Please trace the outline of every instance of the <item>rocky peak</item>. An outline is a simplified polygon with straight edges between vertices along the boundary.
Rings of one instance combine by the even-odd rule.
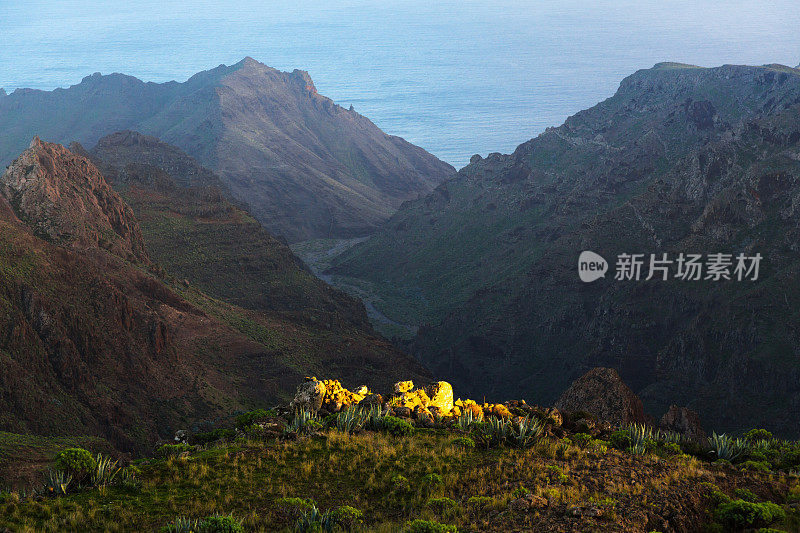
[[[633,423],[647,423],[641,400],[622,380],[616,370],[609,368],[598,367],[591,370],[575,381],[563,394],[556,404],[556,408],[563,411],[585,411],[604,421],[613,425],[626,426]]]
[[[74,154],[61,145],[43,142],[36,136],[30,145],[8,168],[0,179],[0,195],[5,197],[20,220],[32,229],[35,234],[49,241],[81,249],[101,248],[129,260],[148,262],[138,223],[130,207],[112,190],[96,167],[87,158]]]

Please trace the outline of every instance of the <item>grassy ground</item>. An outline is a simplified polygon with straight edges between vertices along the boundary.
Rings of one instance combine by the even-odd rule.
[[[14,479],[15,483],[21,486],[29,485],[38,481],[42,469],[47,467],[56,453],[64,448],[73,447],[83,447],[106,453],[112,450],[110,444],[96,437],[44,437],[4,432],[0,432],[0,480],[7,479]]]
[[[787,517],[772,526],[784,531],[800,531],[798,512],[789,505],[800,498],[800,480],[785,473],[744,471],[729,465],[717,465],[681,454],[665,457],[654,454],[635,455],[593,442],[578,444],[565,439],[544,439],[529,449],[463,447],[459,430],[417,429],[409,437],[366,431],[352,435],[332,429],[301,438],[241,438],[139,463],[141,481],[137,487],[113,486],[76,491],[64,497],[22,498],[17,492],[0,495],[0,526],[16,531],[157,531],[179,517],[200,518],[216,513],[231,514],[249,531],[292,530],[304,504],[287,498],[312,499],[322,511],[348,505],[363,512],[363,522],[355,529],[370,531],[402,531],[411,520],[422,519],[455,526],[462,531],[724,531],[715,521],[714,511],[725,498],[748,494],[751,500],[776,502],[788,511]],[[522,510],[511,503],[525,496],[535,504]]]

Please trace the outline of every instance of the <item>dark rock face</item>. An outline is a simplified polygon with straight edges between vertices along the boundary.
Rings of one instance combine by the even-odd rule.
[[[677,432],[694,441],[704,441],[707,436],[701,425],[699,414],[686,407],[679,407],[675,405],[671,405],[667,413],[664,414],[659,422],[659,428],[664,430]]]
[[[0,163],[6,163],[19,153],[34,134],[51,141],[66,143],[77,141],[89,147],[106,135],[125,130],[135,130],[155,136],[185,151],[219,176],[236,198],[249,205],[255,217],[271,232],[293,241],[316,237],[348,237],[364,235],[386,220],[403,201],[418,198],[455,172],[451,166],[398,137],[385,134],[368,119],[351,110],[344,109],[318,93],[306,71],[281,72],[248,58],[232,66],[222,66],[196,75],[184,83],[148,83],[120,74],[89,76],[76,86],[52,92],[21,90],[0,98]],[[148,139],[129,136],[125,141],[144,149]]]
[[[616,370],[608,368],[595,368],[574,382],[562,395],[555,406],[558,410],[571,412],[584,411],[593,415],[600,420],[616,426],[625,426],[635,423],[643,424],[647,422],[641,401],[636,395],[620,378]]]

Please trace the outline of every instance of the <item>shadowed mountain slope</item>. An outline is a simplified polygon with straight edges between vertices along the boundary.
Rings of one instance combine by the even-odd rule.
[[[270,235],[246,210],[226,198],[218,177],[177,148],[149,136],[129,131],[105,136],[91,152],[91,156],[112,185],[132,207],[141,225],[147,248],[152,258],[166,269],[169,274],[187,280],[209,294],[239,306],[282,313],[295,319],[327,328],[358,327],[367,332],[372,331],[362,304],[313,276],[301,261],[294,256],[286,244]]]
[[[333,330],[290,319],[280,314],[251,311],[208,297],[197,289],[170,280],[145,255],[132,253],[142,236],[132,212],[90,161],[59,146],[37,141],[0,177],[0,355],[3,370],[0,374],[0,430],[49,435],[97,435],[109,439],[118,449],[136,452],[146,449],[158,438],[171,438],[172,431],[242,409],[287,399],[302,375],[338,371],[356,383],[376,379],[387,385],[405,375],[424,376],[419,366],[394,348],[354,327]],[[47,191],[47,209],[35,211],[24,206],[40,205],[41,191]],[[81,229],[69,232],[80,239],[66,238],[63,227]],[[126,225],[109,223],[118,214]]]
[[[415,352],[430,368],[476,396],[524,396],[543,403],[552,402],[571,380],[594,366],[615,367],[645,402],[645,409],[658,416],[674,400],[692,406],[712,427],[724,430],[764,424],[780,434],[799,435],[800,391],[794,338],[798,300],[795,205],[800,191],[800,71],[783,66],[702,68],[668,63],[628,76],[614,96],[518,147],[513,154],[473,158],[473,162],[425,198],[406,204],[376,235],[339,256],[330,272],[368,280],[391,303],[401,294],[417,296],[412,305],[382,308],[389,317],[422,325],[413,343]],[[613,281],[615,255],[622,253],[761,253],[765,260],[757,282]],[[598,252],[611,262],[609,275],[591,285],[578,281],[576,260],[583,249]]]

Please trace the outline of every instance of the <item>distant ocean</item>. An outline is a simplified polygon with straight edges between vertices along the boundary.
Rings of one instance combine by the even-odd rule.
[[[352,105],[388,133],[401,136],[460,168],[473,153],[507,152],[552,125],[559,125],[568,116],[613,94],[623,76],[665,60],[712,66],[729,63],[797,65],[800,61],[800,13],[796,0],[754,1],[682,1],[648,0],[624,1],[403,0],[241,1],[233,2],[146,0],[131,3],[70,0],[0,0],[0,86],[9,91],[19,87],[50,89],[72,85],[93,72],[124,72],[148,81],[184,80],[197,71],[236,62],[248,55],[280,70],[304,69],[310,73],[319,91],[343,106]]]

